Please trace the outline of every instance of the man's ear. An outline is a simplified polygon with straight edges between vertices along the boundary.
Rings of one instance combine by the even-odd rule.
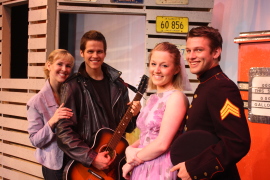
[[[220,47],[218,48],[216,48],[213,52],[215,60],[216,59],[220,56],[222,51]]]
[[[80,56],[83,57],[85,57],[83,55],[83,51],[81,49],[80,52]]]

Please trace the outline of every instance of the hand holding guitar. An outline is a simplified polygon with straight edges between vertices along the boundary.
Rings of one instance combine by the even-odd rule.
[[[140,113],[141,106],[140,101],[134,101],[130,102],[126,105],[131,105],[131,112],[133,115],[134,116],[138,115],[139,111]]]
[[[93,166],[100,170],[108,169],[110,164],[111,164],[111,157],[107,154],[110,152],[106,151],[103,151],[105,152],[100,152],[93,161],[92,164]]]
[[[186,169],[185,162],[182,162],[178,164],[171,168],[170,171],[172,172],[176,170],[179,170],[178,175],[179,178],[181,178],[181,180],[191,180],[191,178],[188,173]]]

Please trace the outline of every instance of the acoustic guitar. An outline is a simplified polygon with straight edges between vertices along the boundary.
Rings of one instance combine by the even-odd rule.
[[[66,166],[64,170],[63,177],[64,180],[120,180],[121,176],[122,176],[121,171],[121,165],[125,157],[125,150],[129,145],[127,141],[123,136],[128,125],[133,116],[131,112],[131,105],[129,107],[124,115],[115,131],[109,128],[102,128],[98,130],[94,137],[93,144],[91,148],[98,153],[100,152],[109,151],[109,155],[113,161],[110,165],[108,169],[104,170],[99,170],[93,166],[91,166],[88,168],[84,166],[80,163],[73,160],[69,162]],[[144,74],[138,87],[138,90],[133,100],[134,101],[140,101],[142,97],[146,90],[149,78]]]

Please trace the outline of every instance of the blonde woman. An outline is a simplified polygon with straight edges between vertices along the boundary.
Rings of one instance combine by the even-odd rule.
[[[37,147],[36,148],[35,156],[37,160],[42,166],[42,172],[45,180],[58,180],[62,179],[63,167],[63,153],[57,145],[56,139],[55,128],[57,123],[59,119],[64,118],[70,118],[73,114],[71,109],[63,107],[63,104],[60,105],[60,87],[63,82],[68,78],[72,70],[74,63],[74,59],[72,55],[66,50],[62,49],[58,49],[51,52],[44,67],[44,71],[46,79],[45,85],[43,87],[39,92],[28,101],[27,106],[27,118],[29,122],[28,130],[29,134],[29,138],[33,146]]]
[[[188,106],[188,100],[183,91],[188,89],[189,83],[186,74],[184,64],[179,51],[175,45],[167,42],[164,42],[157,45],[151,52],[149,56],[149,74],[150,78],[149,85],[149,89],[155,89],[156,93],[151,95],[148,100],[145,107],[141,111],[137,120],[137,126],[141,131],[139,140],[134,143],[126,149],[126,154],[127,162],[123,167],[123,177],[126,179],[139,180],[173,180],[177,178],[177,172],[169,172],[172,165],[169,154],[170,150],[170,146],[176,136],[182,132],[184,123],[184,119]],[[132,171],[131,175],[128,173]]]

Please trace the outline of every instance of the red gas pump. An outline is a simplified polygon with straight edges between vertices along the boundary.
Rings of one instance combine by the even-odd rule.
[[[270,176],[270,31],[257,31],[255,32],[248,32],[240,33],[240,36],[234,39],[234,42],[239,44],[238,71],[238,84],[242,98],[244,102],[245,111],[251,135],[251,147],[249,153],[237,164],[240,174],[242,180],[268,180]]]

